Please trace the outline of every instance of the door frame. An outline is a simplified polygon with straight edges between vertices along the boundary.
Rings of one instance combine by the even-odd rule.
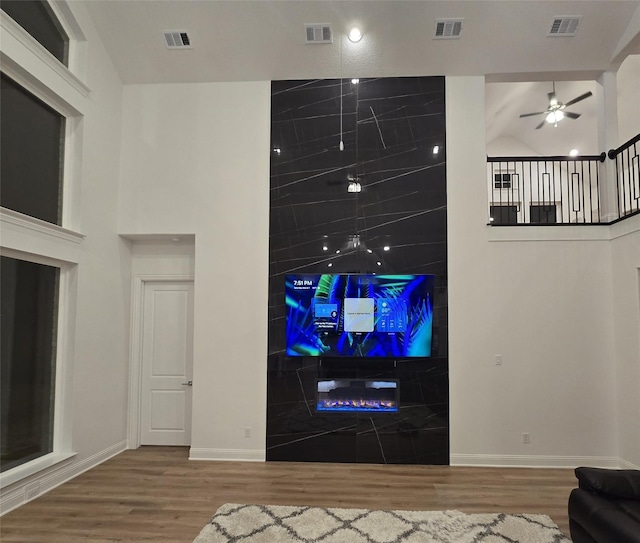
[[[133,276],[131,304],[130,341],[130,349],[128,411],[127,449],[135,449],[140,447],[140,430],[142,371],[142,345],[144,318],[145,287],[147,283],[174,282],[194,283],[194,276],[181,274],[177,275],[166,274],[158,275],[141,274]]]

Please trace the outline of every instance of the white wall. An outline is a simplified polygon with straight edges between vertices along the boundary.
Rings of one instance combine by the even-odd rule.
[[[614,464],[617,453],[615,426],[615,376],[610,362],[613,349],[611,251],[610,242],[599,240],[554,241],[567,237],[574,227],[528,230],[526,236],[540,241],[493,241],[495,233],[507,231],[486,226],[486,199],[484,121],[484,82],[482,77],[447,77],[447,139],[451,441],[452,464],[574,465],[579,463]],[[530,433],[530,445],[522,445],[521,433]],[[503,355],[503,366],[495,365],[495,354]],[[519,230],[509,230],[517,240]]]
[[[122,86],[82,4],[74,1],[69,6],[86,39],[86,64],[77,72],[90,91],[86,97],[71,86],[53,70],[40,66],[29,52],[12,51],[12,61],[23,66],[34,79],[46,81],[53,93],[71,97],[72,106],[82,114],[82,121],[75,129],[81,132],[74,145],[75,181],[74,195],[64,206],[76,206],[69,215],[71,221],[62,225],[84,235],[49,232],[20,225],[3,226],[2,245],[36,255],[42,255],[65,262],[71,267],[70,292],[73,299],[68,320],[62,322],[68,343],[64,348],[64,360],[57,360],[68,368],[63,395],[55,400],[67,408],[67,421],[70,435],[65,441],[63,451],[77,453],[71,460],[46,469],[3,488],[1,502],[3,513],[27,500],[26,490],[35,489],[36,496],[125,449],[128,376],[128,357],[131,268],[128,244],[118,238],[116,231],[118,202],[117,183],[119,172]]]
[[[615,375],[609,362],[613,344],[611,244],[602,237],[584,240],[493,241],[486,225],[486,201],[483,78],[447,78],[450,287],[451,448],[454,462],[546,465],[613,464],[617,454],[615,419]],[[193,440],[191,458],[264,458],[268,250],[269,82],[251,83],[125,86],[124,97],[120,231],[134,234],[194,232],[196,282]],[[530,433],[531,445],[521,445],[521,432]],[[494,354],[503,354],[504,365],[495,367]],[[253,438],[243,438],[243,427],[253,428]]]
[[[166,275],[181,276],[195,276],[195,243],[190,235],[175,241],[169,238],[163,239],[147,238],[143,237],[131,240],[132,276]]]
[[[618,413],[618,427],[621,458],[632,467],[640,466],[640,431],[639,427],[640,415],[640,240],[640,216],[617,224],[614,231],[616,238],[612,241],[613,295],[615,335],[615,355],[609,357],[608,363],[617,374],[617,388],[616,393]]]
[[[118,202],[117,179],[119,174],[122,85],[93,27],[91,20],[80,3],[71,3],[88,40],[86,67],[87,81],[91,94],[83,125],[83,159],[81,191],[81,231],[86,237],[81,247],[81,255],[78,267],[78,300],[76,333],[73,431],[74,448],[80,452],[79,460],[114,446],[125,448],[128,383],[128,354],[131,270],[129,249],[126,243],[118,238],[116,231]]]
[[[613,293],[615,336],[615,368],[617,379],[618,436],[620,449],[619,456],[630,467],[640,466],[640,432],[639,428],[640,412],[640,347],[640,216],[617,224],[613,230],[616,237],[612,243]],[[621,144],[640,133],[640,55],[631,55],[623,62],[617,74],[617,84],[619,91],[619,132]]]
[[[508,136],[500,136],[487,143],[486,148],[486,155],[491,157],[512,156],[534,156],[538,154],[523,142],[515,138]]]
[[[618,118],[619,144],[623,144],[640,133],[640,86],[640,55],[630,55],[625,60],[620,67],[617,73],[618,103]]]
[[[265,438],[268,266],[270,82],[242,83],[125,86],[124,95],[122,166],[120,184],[120,232],[130,234],[167,233],[195,233],[195,280],[192,457],[263,459]],[[244,438],[244,427],[252,427],[252,438]]]

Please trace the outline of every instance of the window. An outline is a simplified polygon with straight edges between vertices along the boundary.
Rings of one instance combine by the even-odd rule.
[[[89,90],[76,73],[67,67],[69,46],[75,48],[83,36],[71,6],[66,1],[0,0],[2,32],[12,35],[11,62],[3,62],[0,80],[0,216],[13,227],[4,231],[0,256],[0,485],[17,496],[34,475],[48,472],[72,458],[72,425],[73,353],[70,343],[77,303],[77,258],[66,243],[81,243],[83,236],[74,231],[78,224],[80,153],[72,153],[82,145],[82,117],[88,103]],[[4,55],[6,43],[3,39],[0,47]]]
[[[494,173],[494,189],[506,189],[517,188],[519,175],[511,173]]]
[[[61,225],[62,208],[62,178],[64,147],[65,118],[8,77],[2,73],[1,81],[0,122],[1,153],[0,160],[0,206],[58,225]]]
[[[69,39],[47,1],[41,0],[2,0],[0,6],[13,20],[21,26],[36,40],[64,65],[68,65],[68,49]]]
[[[555,224],[557,221],[557,216],[556,218],[557,210],[556,205],[530,205],[530,224]]]
[[[1,374],[0,419],[1,437],[0,471],[5,471],[45,455],[53,451],[53,430],[59,276],[59,268],[3,256],[0,259],[0,334]]]
[[[518,224],[518,206],[514,205],[492,205],[490,208],[491,225],[503,225],[507,224],[512,225]]]

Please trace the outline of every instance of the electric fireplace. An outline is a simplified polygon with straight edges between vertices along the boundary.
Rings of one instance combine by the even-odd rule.
[[[317,393],[316,410],[324,412],[342,412],[346,411],[357,412],[398,412],[398,405],[399,385],[397,380],[351,379],[317,379]]]

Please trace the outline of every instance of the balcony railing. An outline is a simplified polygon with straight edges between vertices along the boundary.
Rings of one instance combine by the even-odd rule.
[[[640,133],[638,135],[617,149],[609,151],[608,156],[610,159],[615,160],[615,169],[617,196],[617,210],[618,218],[621,219],[639,212],[640,194]]]
[[[487,167],[489,198],[489,224],[494,226],[505,225],[523,225],[610,224],[639,212],[640,192],[640,161],[639,156],[640,134],[617,149],[609,151],[608,157],[616,163],[605,163],[607,156],[604,152],[599,155],[569,157],[563,156],[529,157],[487,157]]]

